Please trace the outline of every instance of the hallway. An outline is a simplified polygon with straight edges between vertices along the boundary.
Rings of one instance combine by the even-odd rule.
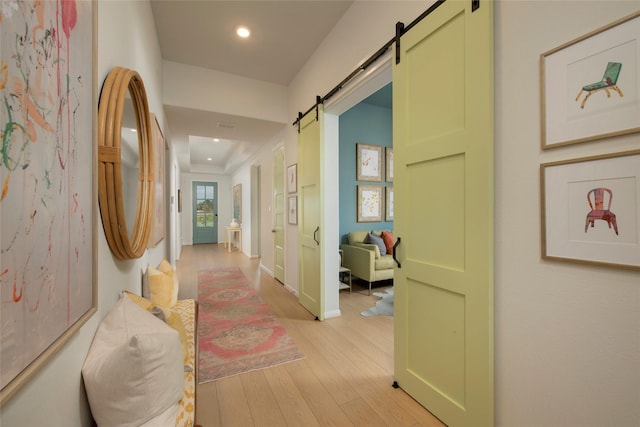
[[[379,300],[356,287],[351,295],[346,290],[340,293],[341,317],[319,322],[297,302],[297,298],[260,268],[258,259],[250,259],[238,252],[228,253],[222,244],[185,246],[176,266],[180,283],[180,298],[195,298],[197,294],[197,272],[202,269],[237,266],[241,269],[304,353],[305,359],[266,369],[242,374],[197,386],[197,422],[204,427],[263,426],[345,426],[356,425],[379,426],[443,426],[438,420],[400,389],[393,389],[393,318],[384,316],[364,317],[359,313],[373,306]]]

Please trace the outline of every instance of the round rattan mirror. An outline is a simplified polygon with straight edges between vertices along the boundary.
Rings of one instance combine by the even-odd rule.
[[[151,127],[147,96],[142,79],[136,71],[120,67],[116,67],[110,71],[105,81],[101,92],[98,113],[98,156],[99,202],[105,235],[112,253],[120,260],[139,258],[145,251],[150,232],[153,201],[153,190],[151,138]],[[138,156],[137,169],[133,182],[123,181],[123,160],[131,157],[124,152],[122,141],[123,129],[133,125],[126,123],[127,111],[136,127]],[[132,174],[124,171],[125,177]],[[137,186],[137,198],[134,192]]]

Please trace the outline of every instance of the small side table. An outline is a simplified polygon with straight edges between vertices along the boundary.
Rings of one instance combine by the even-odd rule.
[[[348,268],[341,266],[339,268],[339,290],[348,289],[350,294],[352,290],[352,285],[351,270]],[[348,275],[348,283],[344,281],[343,276]]]
[[[234,243],[237,237],[238,244],[236,245],[239,251],[242,251],[242,228],[238,227],[227,227],[226,229],[227,237],[227,241],[225,242],[228,248],[228,252],[231,252],[231,247],[233,241]]]

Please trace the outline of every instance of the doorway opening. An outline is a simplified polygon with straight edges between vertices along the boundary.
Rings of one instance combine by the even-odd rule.
[[[346,202],[349,206],[343,204],[342,192],[355,192],[355,180],[350,182],[348,188],[343,190],[342,178],[334,173],[327,173],[324,182],[325,188],[324,192],[326,205],[324,210],[325,218],[325,231],[323,237],[327,243],[324,256],[327,261],[324,267],[327,272],[327,277],[335,277],[337,280],[327,280],[323,285],[325,289],[325,299],[326,317],[340,316],[339,301],[340,292],[338,279],[339,275],[339,265],[333,265],[333,261],[338,257],[337,252],[341,243],[342,236],[350,231],[348,223],[355,223],[355,201]],[[381,90],[388,90],[392,80],[392,54],[389,52],[378,59],[377,63],[371,66],[359,76],[355,78],[337,94],[325,102],[324,137],[325,152],[330,154],[326,157],[334,160],[327,162],[333,165],[340,163],[340,116]],[[343,211],[353,211],[353,217],[342,222]],[[366,230],[370,229],[368,223],[358,223]],[[356,165],[355,159],[351,168],[353,176]],[[355,145],[353,151],[355,158]],[[346,213],[345,218],[350,214]]]

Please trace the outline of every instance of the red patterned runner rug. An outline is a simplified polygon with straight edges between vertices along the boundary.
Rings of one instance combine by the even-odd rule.
[[[249,286],[249,282],[238,267],[230,268],[205,270],[198,272],[198,345],[199,353],[198,380],[200,384],[236,374],[269,367],[304,358],[303,354],[255,290]]]

